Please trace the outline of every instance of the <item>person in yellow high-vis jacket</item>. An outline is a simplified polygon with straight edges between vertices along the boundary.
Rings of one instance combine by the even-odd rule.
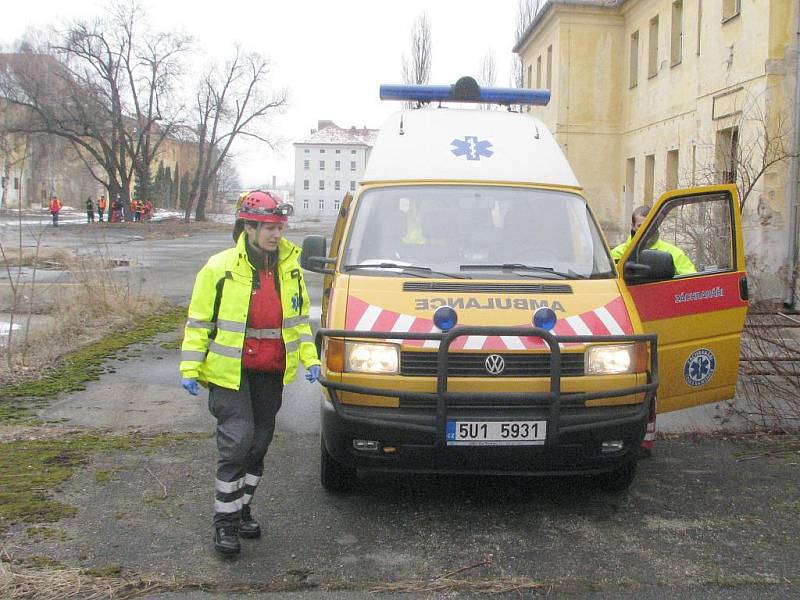
[[[669,253],[672,256],[675,269],[675,276],[687,275],[696,273],[696,267],[685,253],[678,247],[662,240],[656,236],[654,239],[649,240],[647,248]],[[618,261],[627,250],[635,234],[644,222],[651,209],[650,205],[643,205],[636,208],[632,213],[630,235],[625,242],[615,247],[611,251],[611,256],[614,261]]]
[[[274,432],[276,414],[281,407],[283,386],[294,379],[301,361],[307,371],[306,379],[314,383],[320,375],[320,365],[309,321],[310,300],[298,261],[300,249],[282,236],[293,207],[269,192],[255,191],[245,195],[237,211],[237,245],[211,257],[197,275],[186,322],[180,367],[183,388],[195,396],[201,384],[209,388],[209,408],[217,421],[217,443],[219,454],[215,485],[214,545],[221,554],[239,554],[239,537],[258,538],[262,530],[251,514],[250,506],[255,490],[263,474],[263,461]]]

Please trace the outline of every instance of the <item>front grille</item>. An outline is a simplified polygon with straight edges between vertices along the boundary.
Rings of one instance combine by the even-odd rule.
[[[448,377],[550,377],[550,353],[531,353],[499,354],[505,360],[505,370],[499,375],[493,376],[487,372],[485,363],[488,353],[449,353]],[[437,352],[423,352],[401,351],[400,375],[436,377],[437,373]],[[561,353],[561,376],[584,376],[584,353]]]
[[[572,287],[568,284],[536,284],[498,283],[494,284],[453,282],[433,282],[415,281],[403,283],[403,291],[452,292],[492,293],[519,294],[545,293],[554,294],[572,294]]]

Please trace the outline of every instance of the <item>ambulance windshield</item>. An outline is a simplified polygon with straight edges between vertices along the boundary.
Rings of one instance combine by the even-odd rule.
[[[351,225],[342,263],[344,270],[358,270],[360,274],[390,275],[402,271],[402,266],[426,267],[436,272],[496,278],[605,278],[614,276],[608,252],[583,198],[575,194],[550,190],[491,186],[452,186],[429,185],[380,188],[366,191],[360,198]]]

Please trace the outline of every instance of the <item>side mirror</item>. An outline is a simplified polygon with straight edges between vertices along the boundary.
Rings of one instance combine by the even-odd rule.
[[[326,266],[335,263],[335,259],[331,258],[327,258],[327,241],[324,236],[314,235],[309,235],[303,240],[302,251],[300,257],[300,264],[303,269],[324,274],[332,274],[334,270]]]
[[[672,279],[675,274],[675,269],[673,259],[669,253],[657,250],[649,249],[645,249],[640,252],[638,258],[638,262],[629,261],[624,264],[624,280],[628,283],[640,283]]]

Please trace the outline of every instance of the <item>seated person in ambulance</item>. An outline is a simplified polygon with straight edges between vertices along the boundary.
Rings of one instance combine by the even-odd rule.
[[[686,254],[678,247],[662,240],[656,234],[647,243],[647,248],[668,253],[672,256],[675,269],[675,276],[687,275],[697,273],[695,266]],[[652,207],[649,205],[642,205],[633,210],[632,216],[631,229],[630,234],[626,241],[611,250],[611,255],[615,262],[619,260],[628,248],[631,242],[633,237],[645,220]]]

